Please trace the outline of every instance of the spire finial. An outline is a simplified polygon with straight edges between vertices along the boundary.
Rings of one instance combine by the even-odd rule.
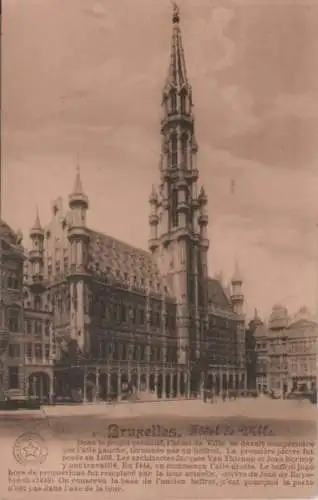
[[[173,8],[173,13],[172,20],[173,24],[178,24],[180,21],[180,13],[178,5],[177,6],[176,2],[172,2]]]
[[[39,209],[37,203],[35,207],[35,212],[36,216],[35,217],[35,221],[33,225],[32,230],[36,230],[37,231],[42,230],[41,223],[40,224]]]
[[[76,159],[76,173],[79,174],[80,174],[80,163],[79,156],[79,152],[77,152]]]
[[[235,267],[234,274],[232,278],[232,283],[242,283],[243,281],[241,274],[241,273],[238,262],[236,259],[235,263]]]
[[[83,194],[83,190],[80,172],[80,168],[79,153],[77,153],[76,162],[76,172],[75,183],[73,193],[76,194]]]

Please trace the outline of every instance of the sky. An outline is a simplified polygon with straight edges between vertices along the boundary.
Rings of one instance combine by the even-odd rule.
[[[200,180],[208,195],[209,229],[209,274],[222,272],[225,283],[230,279],[237,260],[243,276],[247,315],[257,309],[264,318],[276,302],[285,305],[293,312],[305,304],[317,314],[318,241],[317,236],[318,77],[317,68],[318,34],[318,2],[282,0],[179,0],[181,23],[188,75],[193,91]],[[22,229],[26,245],[38,204],[42,224],[49,222],[53,200],[60,196],[66,199],[73,187],[77,161],[80,165],[83,183],[90,202],[88,220],[91,227],[141,248],[147,248],[149,207],[148,200],[152,184],[159,181],[161,95],[168,68],[172,29],[170,0],[15,0],[3,0],[2,56],[2,217],[15,229]]]

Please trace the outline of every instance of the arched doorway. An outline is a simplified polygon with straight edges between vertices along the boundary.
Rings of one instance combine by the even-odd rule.
[[[28,396],[33,398],[37,398],[43,401],[48,401],[50,394],[50,376],[45,372],[33,372],[28,378]]]

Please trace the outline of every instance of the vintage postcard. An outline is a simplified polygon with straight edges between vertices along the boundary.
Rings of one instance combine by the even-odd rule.
[[[318,1],[301,0],[162,0],[2,0],[1,37],[0,354],[0,500],[75,499],[85,495],[92,499],[163,499],[308,498],[317,495],[316,455],[318,311],[317,306],[318,249],[317,236],[318,76]]]

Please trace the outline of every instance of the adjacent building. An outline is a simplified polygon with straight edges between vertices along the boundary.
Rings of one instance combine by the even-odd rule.
[[[53,203],[51,221],[43,228],[38,213],[30,233],[32,245],[24,264],[24,286],[19,282],[19,298],[23,289],[24,304],[20,303],[19,329],[23,328],[23,355],[19,359],[26,379],[25,391],[44,397],[78,397],[87,400],[104,399],[120,395],[124,384],[128,384],[138,392],[144,389],[155,392],[160,398],[199,394],[204,386],[218,394],[229,389],[245,389],[246,381],[244,298],[242,291],[243,281],[237,266],[230,287],[225,288],[219,279],[209,277],[208,262],[209,239],[208,234],[207,196],[203,187],[199,188],[199,172],[196,161],[198,146],[196,138],[191,85],[188,79],[181,36],[179,12],[175,6],[173,13],[173,26],[170,64],[162,95],[162,120],[160,125],[161,157],[158,181],[152,188],[149,200],[149,251],[142,250],[88,227],[86,218],[90,202],[83,188],[79,168],[66,210],[60,197]]]
[[[286,307],[277,304],[273,308],[267,324],[259,321],[254,333],[257,364],[256,375],[256,385],[259,391],[272,391],[278,395],[283,396],[293,391],[316,391],[317,373],[316,369],[317,361],[318,322],[304,306],[295,316],[290,316]]]
[[[51,325],[51,313],[47,310],[41,310],[40,301],[29,290],[35,291],[34,283],[30,283],[30,289],[23,285],[24,277],[23,270],[27,259],[27,255],[22,245],[22,235],[13,231],[4,221],[0,220],[0,340],[0,399],[5,396],[38,395],[49,397],[50,391],[53,395],[52,376],[52,359],[50,355],[51,345],[51,334],[47,334],[47,325]],[[51,376],[45,377],[45,372],[49,369]],[[30,257],[32,262],[32,251]]]

